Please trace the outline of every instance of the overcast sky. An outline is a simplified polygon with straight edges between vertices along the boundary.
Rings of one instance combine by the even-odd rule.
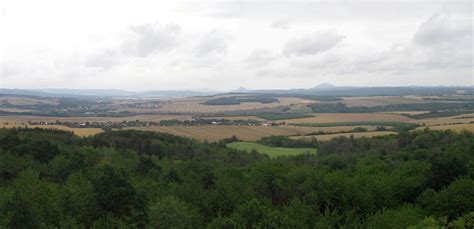
[[[463,1],[393,1],[389,0],[357,1],[239,1],[229,2],[219,1],[160,3],[166,1],[86,1],[47,1],[0,0],[0,88],[115,88],[133,90],[208,89],[225,90],[243,87],[254,89],[285,88],[307,88],[322,83],[341,85],[373,86],[420,85],[473,85],[473,6],[471,0]]]

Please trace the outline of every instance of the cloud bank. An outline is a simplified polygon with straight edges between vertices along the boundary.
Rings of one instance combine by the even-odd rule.
[[[7,1],[1,15],[2,28],[0,70],[0,87],[15,88],[120,88],[133,90],[184,89],[202,88],[231,89],[240,87],[255,88],[301,88],[323,83],[342,85],[474,85],[473,70],[472,3],[468,1],[444,2],[416,1],[412,3],[393,1],[388,3],[364,2],[355,4],[344,2],[289,2],[181,3],[177,4],[120,2],[98,3],[86,1],[82,4],[71,6],[48,1],[36,4],[27,9],[15,1]],[[85,19],[82,12],[90,14]],[[62,10],[53,10],[53,5]]]

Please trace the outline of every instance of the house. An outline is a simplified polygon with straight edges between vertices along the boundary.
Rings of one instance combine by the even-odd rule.
[[[267,120],[263,122],[263,126],[271,126],[275,123],[273,121],[269,121]]]

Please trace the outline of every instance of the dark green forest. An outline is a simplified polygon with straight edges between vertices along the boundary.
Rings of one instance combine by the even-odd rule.
[[[226,140],[219,143],[202,143],[189,139],[160,133],[133,131],[112,131],[81,139],[69,132],[35,129],[0,129],[0,228],[386,228],[474,228],[474,134],[466,132],[432,131],[401,132],[394,136],[358,139],[341,137],[325,142],[308,142],[266,138],[260,143],[278,146],[306,146],[317,147],[318,155],[304,155],[271,159],[266,155],[236,151],[225,147]]]

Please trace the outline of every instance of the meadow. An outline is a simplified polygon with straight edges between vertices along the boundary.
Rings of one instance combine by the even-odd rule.
[[[227,144],[227,147],[234,149],[250,152],[253,150],[257,151],[259,153],[265,154],[269,156],[271,158],[273,158],[281,156],[293,156],[303,154],[313,154],[315,155],[317,151],[315,148],[292,148],[276,147],[272,147],[252,142],[235,142]]]

